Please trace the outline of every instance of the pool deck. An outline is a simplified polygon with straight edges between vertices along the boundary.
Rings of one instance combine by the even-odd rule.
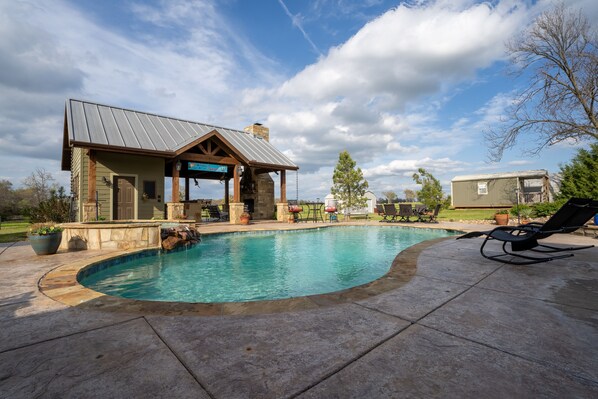
[[[480,239],[458,240],[450,238],[407,249],[397,261],[415,264],[415,272],[399,287],[377,294],[303,310],[254,308],[252,314],[203,316],[199,315],[96,309],[85,306],[69,306],[45,296],[37,287],[44,274],[62,266],[90,260],[120,251],[91,250],[36,257],[28,243],[0,244],[0,398],[56,397],[91,398],[167,397],[172,398],[288,398],[482,397],[493,398],[518,397],[598,397],[598,248],[579,251],[571,258],[527,266],[512,266],[489,261],[479,256]],[[260,223],[241,227],[220,223],[200,226],[201,233],[243,230],[314,227],[310,222],[299,226],[277,223]],[[560,244],[598,244],[597,239],[571,235],[555,235],[544,241]],[[441,223],[432,227],[471,231],[493,226]],[[360,225],[381,225],[376,222],[356,222]]]

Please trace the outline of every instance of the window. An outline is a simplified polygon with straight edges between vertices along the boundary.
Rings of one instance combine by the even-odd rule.
[[[144,199],[155,199],[156,197],[156,182],[154,181],[143,181],[143,194],[142,194]]]
[[[479,182],[477,183],[478,187],[478,195],[487,195],[488,193],[487,182]]]

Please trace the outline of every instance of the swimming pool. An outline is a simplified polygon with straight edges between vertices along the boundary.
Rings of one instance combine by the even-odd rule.
[[[396,255],[405,248],[425,240],[453,235],[450,231],[442,230],[379,226],[375,227],[349,226],[302,230],[235,233],[206,235],[200,244],[190,250],[135,259],[105,267],[99,265],[78,277],[82,285],[105,294],[127,298],[153,301],[205,303],[254,301],[288,298],[334,292],[370,282],[381,277],[387,273]]]

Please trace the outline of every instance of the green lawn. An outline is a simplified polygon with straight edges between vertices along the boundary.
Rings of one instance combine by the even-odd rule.
[[[493,220],[496,209],[449,209],[447,210],[441,210],[438,217],[439,220],[449,221],[470,220]]]
[[[0,225],[0,243],[12,242],[17,241],[22,241],[26,240],[28,231],[30,224],[29,222],[2,222]]]

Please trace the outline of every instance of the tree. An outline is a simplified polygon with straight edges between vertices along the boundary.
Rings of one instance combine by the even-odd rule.
[[[409,189],[405,189],[404,192],[406,201],[409,202],[414,202],[416,198],[416,192],[413,190]]]
[[[397,197],[397,194],[393,191],[386,191],[382,192],[382,194],[386,199],[388,203],[392,203],[396,201]]]
[[[570,164],[561,165],[561,183],[559,199],[566,200],[572,197],[598,199],[598,143],[590,144],[590,150],[580,149],[577,154],[572,160]]]
[[[362,207],[366,205],[367,200],[364,196],[365,192],[368,187],[368,182],[363,178],[363,174],[360,168],[356,167],[356,163],[347,151],[342,151],[339,156],[339,160],[334,170],[333,177],[333,185],[331,189],[332,193],[338,201],[338,207],[345,210],[345,213],[350,214],[350,209],[356,207]]]
[[[507,115],[497,129],[486,132],[486,138],[491,145],[490,156],[493,160],[500,160],[505,150],[513,147],[520,135],[528,133],[536,137],[536,146],[530,150],[535,155],[545,147],[567,140],[578,141],[587,140],[591,142],[598,139],[598,36],[582,13],[568,10],[561,4],[539,16],[528,30],[517,39],[506,44],[516,75],[531,70],[532,74],[528,85],[516,95],[515,99],[507,110]]]
[[[39,168],[24,180],[23,183],[31,192],[31,206],[36,207],[42,202],[49,199],[51,190],[58,190],[57,184],[51,184],[54,179],[50,173],[45,171],[43,168]]]
[[[450,206],[450,197],[444,197],[441,184],[433,175],[422,168],[418,168],[418,173],[413,173],[413,180],[418,184],[422,185],[422,189],[416,192],[418,201],[424,204],[427,208],[432,209],[438,204],[442,204],[444,208]]]

